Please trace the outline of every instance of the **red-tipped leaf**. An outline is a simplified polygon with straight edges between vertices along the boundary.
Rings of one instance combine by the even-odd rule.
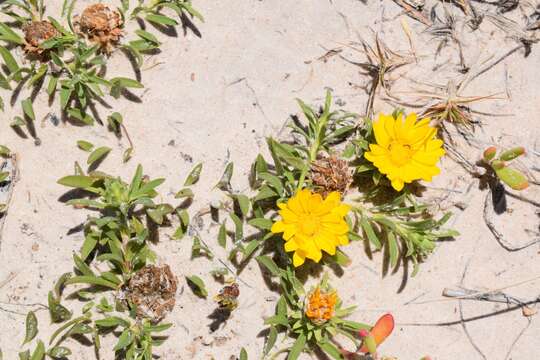
[[[376,345],[379,346],[392,332],[394,328],[394,317],[390,314],[386,314],[379,318],[374,327],[370,331],[370,335],[374,338]],[[369,352],[368,347],[364,344],[360,350],[361,353],[365,353]]]

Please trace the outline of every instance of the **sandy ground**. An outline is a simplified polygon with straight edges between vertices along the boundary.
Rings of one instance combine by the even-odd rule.
[[[198,25],[201,37],[188,30],[175,38],[159,35],[164,42],[161,54],[147,60],[147,68],[142,74],[146,88],[137,92],[143,103],[109,99],[115,110],[122,113],[136,148],[132,161],[120,166],[126,140],[118,141],[104,126],[80,127],[62,123],[55,127],[49,120],[36,122],[41,145],[19,138],[9,127],[10,119],[21,111],[19,103],[7,107],[0,125],[0,141],[18,154],[20,175],[2,234],[0,264],[0,346],[6,359],[14,359],[24,336],[24,316],[29,309],[37,310],[44,340],[53,330],[41,305],[57,277],[72,269],[71,254],[81,246],[81,232],[67,233],[85,220],[87,212],[73,209],[58,200],[66,190],[55,181],[73,171],[73,161],[84,162],[87,155],[75,147],[78,139],[114,148],[100,169],[129,178],[139,162],[150,176],[168,178],[160,191],[170,202],[194,163],[204,161],[203,179],[195,188],[197,196],[192,213],[215,197],[211,190],[228,160],[235,161],[234,189],[246,190],[249,167],[256,153],[265,151],[264,137],[278,134],[289,115],[298,113],[295,97],[317,105],[328,88],[332,88],[337,108],[363,113],[368,96],[362,88],[370,79],[359,73],[359,68],[337,56],[322,57],[330,48],[342,49],[341,55],[353,61],[365,61],[361,53],[343,45],[358,41],[358,34],[371,42],[375,31],[393,50],[411,51],[400,22],[405,19],[413,31],[413,43],[418,61],[392,74],[395,91],[410,92],[423,87],[415,82],[436,82],[443,85],[450,79],[459,79],[457,46],[450,43],[436,59],[434,54],[439,42],[424,32],[425,26],[401,14],[401,9],[389,0],[364,3],[356,0],[329,1],[325,0],[270,1],[240,0],[221,1],[197,0],[197,8],[206,16],[206,22]],[[359,242],[344,249],[354,260],[342,276],[330,274],[345,303],[356,303],[359,309],[351,318],[372,323],[384,312],[392,312],[397,320],[397,330],[381,349],[383,353],[407,360],[429,355],[438,360],[475,359],[537,359],[540,346],[540,323],[537,316],[524,317],[520,309],[509,311],[505,304],[449,300],[441,297],[442,289],[459,285],[482,290],[503,287],[540,276],[539,245],[509,253],[498,244],[481,219],[485,192],[478,188],[478,183],[450,159],[443,159],[443,172],[430,187],[451,189],[455,192],[432,189],[427,196],[447,199],[440,203],[457,214],[451,224],[463,234],[454,241],[441,243],[415,278],[404,280],[403,270],[382,276],[382,254],[376,254],[369,260]],[[247,284],[241,286],[240,306],[224,327],[210,334],[208,316],[216,306],[210,297],[206,301],[193,296],[182,276],[196,274],[204,278],[212,295],[221,288],[207,273],[219,265],[204,259],[190,260],[191,240],[169,241],[166,228],[156,249],[160,262],[167,262],[179,277],[182,288],[177,297],[177,306],[167,319],[174,324],[169,340],[158,350],[162,359],[228,359],[245,346],[252,360],[260,357],[263,344],[263,318],[272,314],[277,297],[262,281],[259,267],[252,261],[239,277]],[[478,116],[485,126],[476,133],[479,142],[461,149],[468,158],[476,160],[485,144],[524,145],[530,150],[524,164],[539,163],[532,151],[539,137],[540,54],[534,46],[527,59],[520,50],[474,81],[464,90],[465,95],[499,94],[499,99],[476,104],[475,109],[508,117]],[[465,26],[460,27],[466,63],[473,68],[517,45],[486,19],[475,33]],[[538,231],[538,218],[534,205],[509,198],[509,206],[513,211],[496,220],[511,242],[524,243],[533,236],[525,230]],[[525,299],[535,299],[539,293],[539,279],[505,290],[508,294]],[[121,53],[114,53],[109,71],[110,75],[133,76]],[[203,236],[221,258],[226,256],[216,244],[216,225],[206,218]],[[92,349],[68,340],[76,360],[95,359]],[[57,109],[48,109],[44,96],[37,99],[36,110],[39,120]],[[540,190],[534,186],[521,194],[534,201],[540,201]],[[391,111],[392,105],[378,98],[374,111]],[[451,206],[458,200],[468,205],[463,211]],[[465,320],[469,338],[460,319],[460,310]],[[90,1],[79,1],[79,10]],[[112,358],[104,350],[103,359]],[[519,9],[512,16],[519,20]],[[109,111],[102,109],[104,119]]]

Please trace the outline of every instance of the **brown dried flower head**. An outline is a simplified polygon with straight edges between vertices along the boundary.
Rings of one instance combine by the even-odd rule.
[[[136,313],[139,318],[146,318],[150,320],[154,323],[161,321],[174,307],[175,303],[175,296],[177,289],[177,282],[176,278],[171,271],[168,265],[160,267],[152,265],[147,265],[135,273],[129,282],[126,290],[126,297],[129,302],[137,307]]]
[[[109,7],[103,4],[95,4],[86,8],[83,12],[81,16],[75,19],[75,24],[77,27],[77,31],[87,36],[89,40],[99,45],[104,52],[111,53],[114,47],[119,41],[122,34],[122,28],[123,22],[119,13],[110,9]]]
[[[214,299],[219,305],[220,309],[228,309],[230,312],[237,308],[238,304],[238,299],[240,292],[239,285],[236,283],[232,283],[232,284],[224,286],[220,291],[218,295],[216,295]]]
[[[43,42],[50,39],[60,35],[56,28],[52,24],[51,22],[45,20],[43,21],[33,21],[26,24],[23,28],[24,33],[26,42],[24,50],[30,54],[39,55],[43,54],[46,50],[39,47]]]
[[[314,162],[311,167],[311,179],[316,191],[326,197],[331,192],[336,191],[342,194],[342,195],[346,193],[352,180],[352,178],[347,161],[340,159],[333,155],[331,156],[322,158]]]

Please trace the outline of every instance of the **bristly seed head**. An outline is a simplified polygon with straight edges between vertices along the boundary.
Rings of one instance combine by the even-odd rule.
[[[105,53],[110,54],[115,46],[119,41],[122,34],[122,28],[123,22],[119,13],[110,9],[109,7],[103,4],[95,4],[86,8],[83,12],[81,16],[76,18],[75,23],[78,32],[82,33],[87,36],[90,41],[100,45],[101,48]]]
[[[126,298],[130,304],[136,306],[137,317],[149,319],[151,322],[156,323],[160,321],[174,308],[175,302],[175,296],[177,289],[177,282],[176,278],[171,271],[168,265],[160,267],[152,265],[147,265],[135,273],[124,290]]]
[[[336,191],[342,194],[342,195],[346,193],[352,181],[351,171],[350,170],[347,161],[340,159],[333,155],[331,156],[322,158],[314,162],[311,167],[311,179],[316,191],[325,197],[331,192]]]
[[[26,44],[24,49],[27,53],[37,55],[43,54],[46,50],[39,47],[45,41],[55,37],[59,35],[59,33],[56,29],[51,22],[45,20],[43,21],[34,21],[30,22],[23,27],[23,32],[24,32]]]

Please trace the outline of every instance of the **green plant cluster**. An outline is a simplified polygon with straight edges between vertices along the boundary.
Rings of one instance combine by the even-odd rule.
[[[77,0],[64,0],[61,13],[53,16],[45,16],[47,6],[43,0],[6,0],[0,6],[0,12],[9,17],[9,21],[0,22],[0,40],[5,44],[0,46],[0,56],[3,61],[4,73],[0,72],[0,87],[13,91],[12,103],[20,96],[21,89],[26,88],[30,94],[21,101],[22,111],[20,116],[16,116],[11,123],[12,127],[18,128],[27,127],[29,132],[35,136],[35,127],[32,123],[37,119],[32,105],[39,92],[44,88],[47,93],[51,104],[58,96],[62,117],[85,125],[93,125],[99,117],[95,104],[104,103],[106,94],[118,99],[122,95],[129,95],[129,89],[143,88],[143,84],[135,79],[123,77],[107,77],[108,54],[101,45],[91,41],[75,27],[73,12]],[[202,15],[192,7],[191,0],[122,0],[118,8],[122,21],[120,25],[124,33],[129,23],[140,24],[149,23],[158,28],[177,26],[180,22],[190,21],[191,16],[203,21]],[[146,54],[158,51],[161,43],[155,35],[141,27],[132,34],[125,34],[121,42],[115,46],[135,59],[135,71],[139,72]],[[24,59],[17,59],[13,49],[29,47],[28,40],[22,32],[25,27],[39,21],[47,21],[55,28],[56,35],[38,44],[38,55],[25,54]],[[171,12],[177,16],[179,20],[170,16]]]
[[[161,333],[169,328],[172,324],[156,324],[154,319],[136,317],[136,305],[122,298],[121,294],[135,273],[155,260],[155,254],[150,245],[151,239],[150,225],[159,226],[169,221],[171,216],[177,216],[181,226],[187,215],[185,207],[155,202],[158,193],[156,189],[165,179],[149,179],[139,164],[132,179],[129,183],[99,171],[94,171],[86,174],[76,165],[76,173],[59,179],[58,183],[76,190],[85,196],[68,200],[67,205],[96,211],[96,216],[90,216],[84,225],[84,241],[78,254],[74,254],[74,273],[65,273],[59,279],[54,290],[49,293],[48,304],[51,322],[60,325],[51,337],[47,346],[39,339],[32,353],[29,348],[20,354],[20,359],[42,360],[46,357],[57,359],[67,358],[72,351],[62,343],[72,336],[89,336],[98,355],[101,347],[100,335],[113,333],[119,337],[113,350],[117,359],[140,360],[150,360],[154,355],[152,348],[161,344],[166,338]],[[85,303],[80,316],[74,318],[73,313],[61,304],[64,287],[78,285],[75,294]],[[31,311],[26,320],[27,334],[23,345],[32,342],[37,334],[37,319]],[[196,166],[185,181],[186,189],[197,182],[201,168]]]

